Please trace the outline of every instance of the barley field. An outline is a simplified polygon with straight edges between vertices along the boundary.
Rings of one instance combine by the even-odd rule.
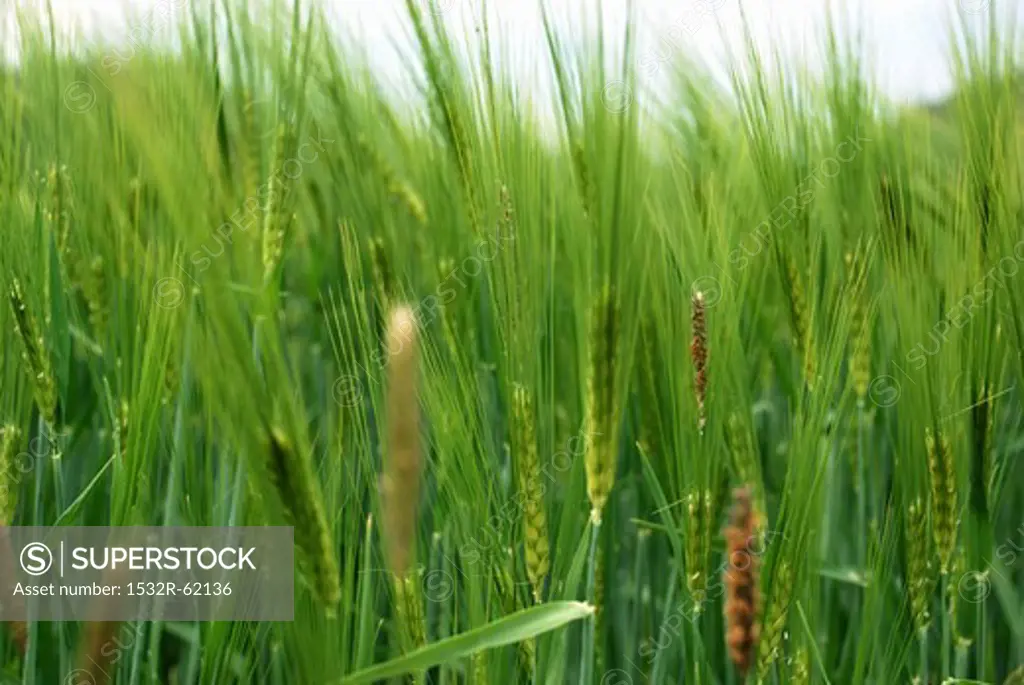
[[[363,683],[511,685],[1024,683],[1024,73],[1011,2],[973,3],[971,21],[951,11],[948,67],[957,83],[951,97],[927,107],[894,104],[881,95],[858,38],[830,22],[816,36],[826,62],[820,73],[767,59],[748,40],[721,77],[681,49],[659,61],[660,89],[646,88],[632,24],[603,26],[583,41],[545,12],[545,41],[527,47],[553,86],[540,98],[511,73],[516,38],[502,21],[514,3],[481,3],[473,43],[441,20],[442,3],[406,0],[406,85],[385,84],[358,43],[334,32],[316,2],[166,0],[167,24],[116,50],[54,30],[52,11],[20,8],[4,38],[19,54],[0,74],[0,526],[291,526],[294,532],[294,621],[7,621],[0,629],[0,683],[35,685],[337,685]]]

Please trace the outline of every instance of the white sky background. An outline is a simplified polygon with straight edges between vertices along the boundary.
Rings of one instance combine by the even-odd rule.
[[[1024,29],[1024,0],[849,0],[837,0],[836,5],[847,8],[839,26],[863,31],[867,58],[883,94],[899,102],[932,100],[947,94],[951,86],[948,31],[956,15],[967,17],[972,24],[979,25],[991,2],[1020,29]],[[656,77],[659,68],[650,66],[667,45],[679,45],[712,64],[723,64],[727,45],[741,38],[740,0],[635,0],[638,23],[637,62],[647,61],[646,72]],[[743,0],[743,7],[765,57],[770,45],[778,48],[791,59],[814,68],[821,66],[820,47],[828,0]],[[403,0],[312,0],[327,9],[338,25],[358,36],[384,79],[402,75],[404,62],[395,52],[394,43],[407,40],[408,29]],[[168,5],[183,6],[191,0],[52,0],[58,23],[69,29],[77,26],[86,36],[100,34],[109,40],[122,40],[133,25],[127,16],[146,17]],[[500,18],[514,49],[530,60],[546,60],[546,45],[537,0],[488,0],[493,12]],[[601,5],[607,30],[619,37],[628,0],[544,0],[557,18],[559,29],[575,35],[581,32],[580,8]],[[473,38],[473,10],[478,0],[437,0],[445,20],[460,34]],[[518,82],[527,88],[550,88],[549,73],[516,61]]]

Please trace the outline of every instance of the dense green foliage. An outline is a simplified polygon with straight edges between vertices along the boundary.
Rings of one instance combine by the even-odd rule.
[[[181,20],[144,24],[133,47],[70,51],[44,15],[22,17],[18,63],[0,82],[0,423],[5,427],[0,516],[10,525],[294,525],[298,567],[294,623],[147,623],[120,627],[114,683],[331,683],[415,649],[435,650],[385,668],[431,683],[743,683],[728,654],[724,605],[730,561],[722,535],[733,487],[749,485],[761,518],[759,639],[748,679],[774,683],[1003,682],[1024,660],[1024,432],[1020,417],[1024,371],[1024,145],[1018,51],[995,2],[981,32],[952,32],[956,94],[941,112],[902,112],[882,102],[863,66],[860,46],[829,30],[821,36],[828,63],[822,77],[759,61],[753,48],[735,56],[727,93],[681,53],[663,61],[664,90],[643,91],[631,27],[608,27],[590,44],[569,40],[561,23],[548,22],[543,61],[557,88],[539,103],[502,66],[512,59],[498,1],[481,14],[477,43],[467,44],[422,2],[408,2],[410,91],[392,91],[307,3],[257,9],[226,1],[181,3]],[[387,451],[387,313],[399,302],[412,307],[418,320],[423,462],[411,583],[390,583],[381,528],[380,476]],[[78,666],[89,624],[31,623],[24,655],[7,629],[0,634],[1,682],[57,683]],[[175,34],[174,49],[159,48],[158,35]]]

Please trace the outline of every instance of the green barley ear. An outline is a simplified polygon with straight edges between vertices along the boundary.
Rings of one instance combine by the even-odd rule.
[[[394,168],[379,152],[364,134],[358,134],[355,140],[355,145],[364,156],[369,167],[378,175],[389,195],[399,202],[406,210],[421,226],[425,226],[427,222],[427,211],[422,199],[409,183],[401,179]]]
[[[536,659],[536,638],[532,637],[518,643],[517,649],[517,653],[522,671],[527,674],[527,678],[531,680],[534,678]]]
[[[499,189],[500,225],[502,229],[502,235],[510,235],[514,234],[515,222],[515,212],[510,193],[507,186],[501,182]]]
[[[470,658],[470,667],[472,674],[472,685],[489,685],[488,673],[487,650],[482,650],[473,654]]]
[[[790,681],[791,685],[808,685],[810,682],[810,656],[808,648],[802,643],[792,658],[793,663],[793,667]]]
[[[23,358],[32,378],[35,398],[43,418],[52,426],[55,422],[57,406],[57,391],[55,378],[41,332],[36,320],[28,310],[20,281],[14,278],[9,293],[9,302],[14,316],[15,330],[23,346]]]
[[[44,218],[51,226],[55,236],[59,252],[62,257],[66,256],[68,245],[71,212],[70,207],[70,178],[68,174],[66,165],[51,164],[46,174],[46,186],[49,193],[47,200],[47,206],[44,212]]]
[[[930,429],[926,431],[926,444],[931,485],[931,518],[934,540],[941,564],[940,568],[943,575],[948,574],[957,536],[957,498],[956,475],[952,452],[948,438],[941,431],[937,440]]]
[[[82,291],[87,305],[89,322],[98,337],[103,337],[108,319],[107,302],[107,280],[103,257],[97,255],[90,262],[82,278]]]
[[[706,567],[711,545],[711,534],[714,523],[714,497],[709,489],[701,490],[694,489],[686,495],[687,510],[686,537],[684,551],[687,574],[686,579],[688,591],[699,612],[703,605],[707,584]]]
[[[596,522],[600,522],[603,510],[614,484],[617,458],[619,410],[615,389],[615,359],[618,329],[618,310],[613,291],[606,286],[595,301],[591,311],[590,344],[590,364],[587,377],[586,414],[588,436],[597,436],[588,440],[585,461],[588,496],[592,507],[591,518]]]
[[[851,306],[852,318],[849,365],[851,379],[859,407],[865,406],[869,383],[871,378],[870,327],[867,310],[864,300],[865,259],[859,250],[856,255],[852,253],[846,254],[847,275],[850,286],[848,292],[852,299]]]
[[[421,227],[427,226],[428,221],[427,210],[423,199],[409,183],[405,181],[400,180],[392,184],[389,189],[392,194]]]
[[[911,604],[911,614],[916,630],[921,634],[926,633],[930,627],[931,619],[929,607],[933,586],[931,567],[931,551],[928,543],[927,514],[926,507],[919,496],[908,506],[905,527],[907,576],[907,586]]]
[[[784,560],[780,560],[774,575],[771,591],[770,603],[765,612],[759,633],[757,671],[759,682],[764,682],[769,670],[779,656],[783,636],[788,615],[794,582],[792,566]]]
[[[405,638],[409,640],[411,649],[416,649],[426,645],[426,622],[423,607],[423,601],[419,574],[412,570],[404,576],[395,576],[394,583],[396,618],[406,632]]]
[[[692,296],[692,339],[690,351],[694,369],[694,383],[698,414],[698,426],[700,434],[703,435],[706,422],[706,412],[705,408],[707,387],[708,342],[705,303],[704,294],[698,291]]]
[[[536,443],[534,406],[533,399],[525,387],[517,384],[513,391],[512,433],[522,508],[522,520],[527,574],[536,603],[542,601],[543,589],[550,565],[550,550],[547,529],[547,523],[541,483],[541,472]]]
[[[299,552],[303,565],[308,568],[313,578],[313,589],[318,598],[325,606],[329,614],[333,612],[340,600],[341,592],[335,550],[321,495],[312,464],[308,456],[297,451],[281,429],[275,427],[270,429],[268,439],[269,469],[270,479],[278,494],[287,520],[294,527],[295,547]]]
[[[461,365],[467,364],[474,350],[478,349],[476,333],[476,326],[471,326],[460,330],[459,325],[457,298],[451,289],[456,287],[452,284],[448,290],[454,294],[449,302],[440,302],[437,309],[440,320],[442,332],[449,354]],[[450,258],[442,258],[438,263],[438,282],[444,284],[453,279],[460,289],[470,287],[471,283],[467,274],[457,271],[456,262]]]
[[[757,449],[753,437],[736,412],[732,412],[727,420],[725,434],[727,447],[731,456],[734,468],[738,476],[738,481],[744,483],[754,491],[754,498],[756,510],[760,512],[767,511],[765,504]]]
[[[803,365],[804,381],[809,391],[814,389],[816,378],[816,366],[814,348],[813,332],[811,326],[810,310],[807,303],[801,275],[796,263],[788,255],[785,259],[786,273],[785,284],[788,292],[794,331],[794,342]]]
[[[282,172],[290,142],[290,137],[286,126],[282,123],[276,130],[274,162],[268,184],[268,198],[265,210],[262,238],[262,258],[264,270],[264,282],[269,284],[283,257],[284,239],[287,228],[285,201],[291,191],[291,182],[287,175]]]
[[[17,493],[15,489],[16,483],[12,481],[16,467],[15,460],[21,431],[15,425],[5,425],[0,430],[0,526],[10,525],[13,520],[17,504]]]
[[[388,311],[391,302],[395,295],[394,278],[391,261],[382,237],[376,236],[369,239],[369,249],[371,264],[371,270],[374,282],[374,292],[378,299],[379,305],[382,311]]]

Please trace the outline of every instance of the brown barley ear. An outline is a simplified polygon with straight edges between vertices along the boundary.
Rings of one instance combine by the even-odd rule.
[[[724,532],[726,542],[727,564],[723,579],[726,590],[726,599],[724,609],[726,624],[726,640],[730,657],[739,673],[744,677],[752,665],[760,631],[758,620],[760,608],[760,568],[758,554],[754,552],[759,534],[758,527],[758,516],[754,509],[753,491],[748,485],[733,490],[733,506],[730,516],[730,522]]]
[[[698,414],[698,424],[699,432],[703,435],[706,422],[706,410],[708,343],[705,299],[702,292],[696,291],[692,298],[692,339],[690,351],[694,369],[694,383]]]

